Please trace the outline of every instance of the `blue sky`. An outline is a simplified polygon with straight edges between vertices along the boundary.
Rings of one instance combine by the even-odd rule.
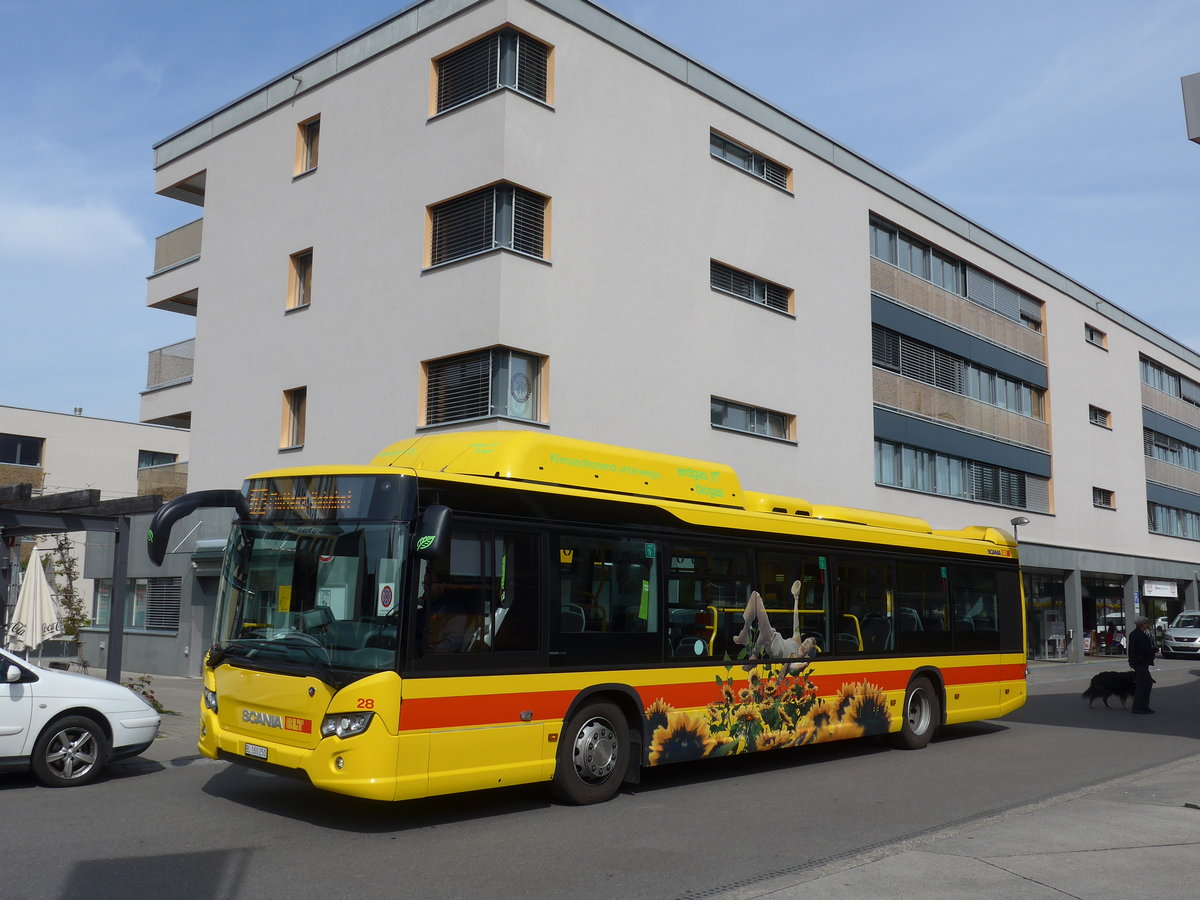
[[[1200,146],[1187,141],[1179,78],[1200,70],[1200,4],[1192,0],[1048,0],[884,2],[877,0],[605,0],[604,6],[1031,253],[1170,336],[1200,350],[1196,265],[1200,242]],[[152,144],[296,65],[409,5],[403,0],[0,0],[0,85],[0,404],[136,421],[149,350],[194,336],[194,319],[144,306],[155,237],[196,217],[198,208],[153,195]]]

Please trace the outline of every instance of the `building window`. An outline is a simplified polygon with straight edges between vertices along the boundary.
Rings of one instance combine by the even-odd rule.
[[[1098,508],[1115,509],[1115,495],[1113,491],[1097,487],[1093,487],[1093,505]]]
[[[1044,393],[1042,389],[986,368],[937,348],[877,325],[872,325],[873,365],[894,371],[906,377],[1038,420],[1044,420]]]
[[[713,260],[710,264],[710,283],[712,288],[785,313],[790,313],[793,294],[791,289],[772,283],[732,268]]]
[[[1170,436],[1144,427],[1144,452],[1146,456],[1193,471],[1200,472],[1200,448]]]
[[[1033,331],[1041,332],[1043,304],[977,268],[973,267],[880,219],[872,217],[870,221],[870,248],[872,256],[897,267],[1021,324]]]
[[[299,175],[317,168],[319,153],[320,129],[320,115],[297,124],[297,138],[294,174]]]
[[[550,47],[535,39],[507,27],[435,60],[436,86],[435,113],[442,113],[484,95],[506,88],[542,102],[548,102]]]
[[[178,577],[128,579],[127,586],[124,626],[130,628],[177,632],[179,628],[182,579]],[[95,591],[93,615],[95,625],[105,627],[110,625],[112,583],[110,579],[95,579]]]
[[[713,397],[710,406],[712,426],[783,440],[794,440],[794,416],[783,413],[733,402]]]
[[[498,249],[506,249],[540,258],[546,258],[546,221],[548,198],[510,184],[499,184],[429,207],[430,251],[429,265],[433,266]]]
[[[138,463],[138,469],[175,464],[179,458],[177,454],[155,451],[139,450]]]
[[[1091,424],[1111,429],[1111,412],[1092,405],[1089,408],[1089,420]]]
[[[1141,379],[1143,383],[1162,392],[1196,406],[1200,406],[1200,384],[1145,356],[1140,356]]]
[[[1088,343],[1103,349],[1107,349],[1108,343],[1108,338],[1106,333],[1085,323],[1085,339]]]
[[[290,257],[289,280],[287,309],[294,309],[308,306],[311,301],[313,257],[312,248],[294,254]]]
[[[790,191],[790,169],[758,153],[711,130],[710,135],[710,152],[712,156],[730,163],[775,186]]]
[[[501,347],[496,347],[467,354],[423,363],[425,390],[425,425],[430,426],[482,418],[504,417],[532,421],[539,421],[544,358]]]
[[[37,467],[41,466],[44,441],[42,438],[20,435],[0,433],[0,464],[5,464]]]
[[[875,441],[875,479],[877,484],[985,503],[1040,512],[1049,512],[1049,481],[1039,476],[979,461],[948,455],[932,450],[880,440]]]
[[[1148,501],[1148,529],[1151,533],[1193,540],[1200,540],[1200,513],[1168,506]]]
[[[283,404],[280,445],[281,449],[297,448],[303,446],[305,438],[305,432],[307,397],[307,387],[298,387],[283,392]]]

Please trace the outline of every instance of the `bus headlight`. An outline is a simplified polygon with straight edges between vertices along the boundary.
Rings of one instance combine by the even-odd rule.
[[[218,703],[217,696],[215,692],[205,687],[203,690],[202,694],[204,706],[215,713],[218,712]]]
[[[321,733],[323,737],[329,737],[335,735],[342,738],[358,735],[366,730],[374,714],[373,712],[357,712],[329,715],[323,719],[321,726]]]

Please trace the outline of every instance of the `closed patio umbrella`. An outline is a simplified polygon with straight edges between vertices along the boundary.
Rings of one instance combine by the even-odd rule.
[[[45,639],[62,635],[62,615],[53,595],[42,565],[39,550],[34,547],[5,636],[5,646],[9,651],[18,653],[37,649]]]

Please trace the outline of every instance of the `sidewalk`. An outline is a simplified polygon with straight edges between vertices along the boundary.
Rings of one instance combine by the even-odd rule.
[[[1198,894],[1194,876],[1200,856],[1200,759],[1200,755],[1151,768],[1133,778],[1121,778],[890,845],[769,883],[765,882],[722,895],[727,898],[854,900],[961,900],[966,897],[1005,900],[1080,898],[1126,900],[1131,897],[1190,900]],[[1030,694],[1082,690],[1093,673],[1106,669],[1125,670],[1124,659],[1100,656],[1080,663],[1030,662]],[[1167,661],[1154,671],[1160,685],[1195,682],[1194,661]]]

